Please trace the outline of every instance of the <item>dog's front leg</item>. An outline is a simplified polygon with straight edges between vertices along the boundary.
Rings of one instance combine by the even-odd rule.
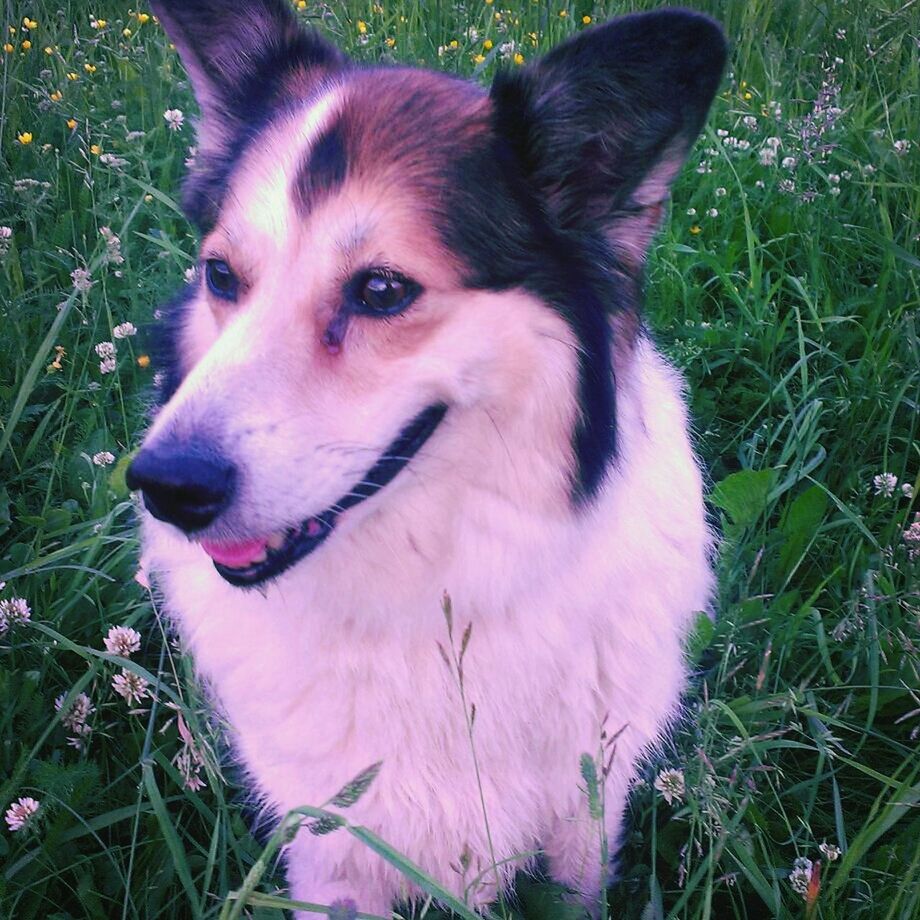
[[[294,900],[338,908],[338,914],[332,914],[339,920],[352,920],[356,911],[390,917],[392,904],[395,899],[391,884],[387,884],[386,873],[382,860],[345,835],[341,830],[332,835],[315,837],[303,829],[287,851],[287,874],[291,896]],[[317,913],[295,911],[296,920],[316,920]]]

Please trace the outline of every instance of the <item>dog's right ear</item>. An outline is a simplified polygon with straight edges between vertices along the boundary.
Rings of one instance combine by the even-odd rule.
[[[347,66],[347,58],[333,45],[299,23],[289,3],[276,0],[151,0],[151,7],[180,55],[202,114],[197,126],[197,161],[185,189],[185,207],[200,226],[213,219],[214,198],[210,174],[238,148],[241,140],[263,123],[278,100],[305,96],[325,78]]]

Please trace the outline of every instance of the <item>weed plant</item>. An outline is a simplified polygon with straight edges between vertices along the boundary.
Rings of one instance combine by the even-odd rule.
[[[673,205],[648,262],[648,326],[688,378],[698,439],[723,536],[716,620],[700,619],[688,648],[695,672],[682,725],[642,771],[609,898],[609,916],[627,918],[920,918],[920,513],[918,282],[920,275],[920,5],[909,0],[689,0],[724,23],[732,44],[732,62],[706,131],[674,189]],[[434,892],[387,843],[307,802],[262,849],[224,754],[224,728],[208,709],[186,658],[139,574],[134,505],[123,481],[126,463],[140,436],[156,367],[146,337],[159,305],[194,267],[195,240],[175,201],[193,147],[193,100],[175,52],[150,14],[120,2],[6,2],[0,66],[0,597],[0,918],[283,918],[283,876],[276,859],[286,838],[306,818],[328,832],[354,834]],[[653,5],[525,0],[310,2],[298,12],[360,60],[420,63],[487,81],[498,68],[519,66],[565,37],[617,13]],[[519,877],[516,897],[495,912],[527,920],[573,920],[584,915],[548,880]],[[581,763],[594,814],[603,812],[597,780],[615,743],[603,738]],[[353,798],[373,779],[370,773],[342,791]],[[492,203],[483,197],[480,220],[489,222]],[[422,904],[414,916],[446,916]]]

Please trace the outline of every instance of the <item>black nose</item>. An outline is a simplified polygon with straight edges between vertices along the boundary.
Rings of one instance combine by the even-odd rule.
[[[209,525],[229,503],[233,494],[236,468],[218,453],[198,445],[174,444],[141,449],[129,467],[126,476],[127,485],[132,490],[142,490],[145,506],[154,517],[174,525],[187,532],[199,530]]]

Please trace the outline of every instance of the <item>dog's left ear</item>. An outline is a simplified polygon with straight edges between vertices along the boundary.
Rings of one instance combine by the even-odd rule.
[[[583,32],[525,68],[499,74],[491,90],[497,131],[514,150],[518,164],[554,225],[562,232],[603,232],[622,260],[633,269],[641,268],[672,183],[702,127],[721,78],[727,55],[726,41],[719,26],[707,17],[684,9],[662,9],[654,12],[629,15]]]

